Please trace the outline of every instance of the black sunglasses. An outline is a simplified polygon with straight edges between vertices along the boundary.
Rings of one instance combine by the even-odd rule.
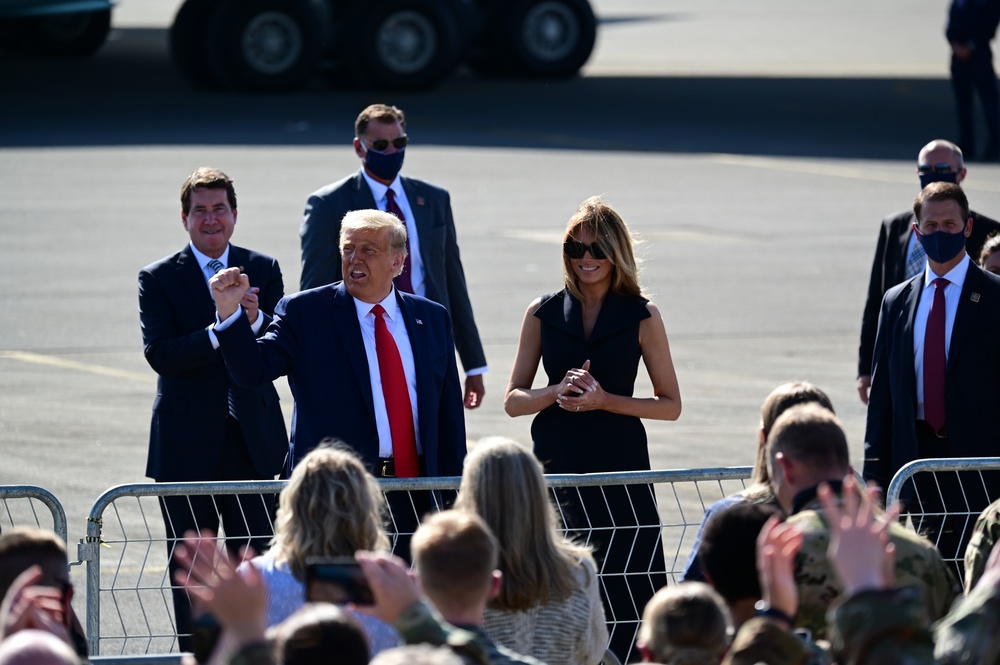
[[[918,165],[917,170],[919,174],[934,173],[951,173],[954,169],[952,165],[948,163],[939,163],[934,165],[926,164],[922,164]]]
[[[376,151],[383,152],[388,148],[390,141],[386,139],[379,139],[369,142],[369,146]],[[408,137],[404,135],[391,140],[391,144],[397,149],[402,149],[406,147],[408,143]]]
[[[594,260],[603,260],[609,258],[597,243],[586,244],[578,241],[565,241],[563,247],[564,252],[570,259],[582,259],[588,250]]]

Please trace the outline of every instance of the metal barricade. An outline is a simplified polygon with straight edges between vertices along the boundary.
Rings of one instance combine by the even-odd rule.
[[[161,653],[176,650],[177,644],[167,563],[169,547],[163,525],[160,498],[210,496],[214,502],[233,495],[255,501],[281,491],[287,481],[248,481],[209,483],[151,483],[116,486],[103,494],[95,503],[88,519],[87,537],[79,544],[79,559],[87,564],[87,631],[92,655],[111,654]],[[571,497],[583,498],[584,518],[571,524],[573,537],[591,543],[606,540],[624,528],[635,528],[636,514],[629,509],[600,515],[586,513],[607,498],[610,506],[615,492],[625,492],[632,502],[647,493],[655,497],[659,525],[642,524],[648,528],[659,528],[664,562],[657,564],[649,552],[638,551],[638,539],[630,543],[629,561],[650,561],[654,574],[674,583],[679,578],[706,508],[715,501],[743,489],[750,475],[751,467],[701,469],[649,471],[581,475],[551,475],[546,478],[564,521],[572,521],[562,509]],[[378,479],[391,509],[388,528],[394,549],[402,538],[412,534],[419,507],[427,504],[413,498],[434,489],[433,499],[458,489],[460,478]],[[638,619],[624,620],[608,615],[609,633],[623,632],[634,640]],[[627,574],[601,571],[602,589],[611,576]],[[628,660],[628,654],[617,653],[623,663]]]
[[[983,473],[1000,471],[1000,457],[982,457],[978,458],[939,458],[915,460],[905,465],[895,474],[886,493],[886,505],[904,503],[902,515],[921,534],[924,526],[933,522],[939,522],[947,517],[950,521],[949,528],[961,531],[960,542],[967,542],[978,516],[991,502],[1000,498],[994,488],[1000,488],[998,481],[989,482]],[[964,551],[942,552],[943,559],[953,566],[958,578],[962,579]],[[960,493],[961,497],[958,504],[945,499]]]
[[[65,543],[67,539],[67,521],[65,512],[61,504],[51,492],[43,488],[29,485],[0,485],[0,533],[7,526],[35,526],[41,528],[51,528]],[[36,505],[37,501],[47,508],[51,516],[51,527],[40,518]]]

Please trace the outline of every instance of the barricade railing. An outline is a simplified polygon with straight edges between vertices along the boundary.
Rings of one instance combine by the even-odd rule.
[[[167,565],[169,547],[160,506],[162,497],[210,497],[217,509],[227,497],[238,497],[240,509],[282,491],[287,481],[237,481],[212,483],[151,483],[123,485],[108,489],[95,503],[88,518],[87,537],[80,542],[78,556],[87,566],[87,630],[92,655],[109,654],[162,653],[177,650],[177,634],[171,597],[172,586]],[[713,502],[745,488],[751,467],[718,468],[545,476],[564,522],[577,540],[599,545],[610,543],[624,566],[613,570],[605,566],[599,571],[602,593],[611,594],[613,588],[635,588],[636,581],[644,580],[650,592],[664,583],[678,580],[705,509]],[[436,499],[458,489],[460,478],[378,479],[390,507],[389,530],[394,548],[415,529],[418,506],[427,507],[427,492],[432,490],[431,509],[439,509]],[[605,605],[612,647],[634,641],[644,603],[629,597],[632,591],[627,589],[624,605]],[[643,506],[656,508],[653,525],[643,514]],[[615,650],[622,663],[627,661],[629,653]]]
[[[0,533],[7,526],[33,526],[41,528],[51,528],[65,543],[67,539],[67,520],[65,512],[61,504],[51,492],[41,487],[29,485],[0,485]],[[41,503],[51,514],[51,526],[40,517],[35,502]]]
[[[994,472],[1000,472],[1000,457],[978,457],[974,458],[939,458],[915,460],[903,466],[894,476],[886,493],[886,505],[902,504],[902,516],[907,519],[918,533],[923,533],[929,525],[948,520],[948,529],[956,534],[955,541],[967,543],[980,513],[992,502],[1000,498],[997,492],[1000,487],[1000,473],[990,479]],[[964,565],[964,547],[959,547],[952,551],[941,547],[942,558],[952,566],[961,581]],[[940,535],[933,540],[940,542]]]

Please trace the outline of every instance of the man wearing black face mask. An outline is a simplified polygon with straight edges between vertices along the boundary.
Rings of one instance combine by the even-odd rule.
[[[485,390],[482,374],[487,371],[485,355],[474,318],[459,251],[448,191],[424,181],[400,175],[408,142],[404,113],[394,106],[375,104],[363,109],[355,123],[354,151],[363,164],[358,172],[314,192],[307,201],[300,231],[302,258],[301,289],[306,290],[342,280],[339,238],[342,218],[348,211],[377,208],[393,213],[405,223],[408,234],[408,253],[403,272],[395,281],[396,289],[425,297],[444,306],[451,316],[455,345],[465,371],[464,404],[469,410],[480,406]]]
[[[957,184],[939,182],[927,185],[914,202],[914,231],[927,256],[925,269],[909,280],[889,290],[882,303],[873,366],[873,375],[865,438],[864,477],[886,488],[894,475],[905,463],[922,458],[996,456],[1000,451],[1000,384],[995,378],[1000,372],[1000,277],[987,273],[971,261],[964,248],[975,227],[964,192]],[[965,480],[960,484],[956,474],[917,474],[916,490],[921,510],[924,514],[962,510],[976,514],[991,501],[983,490],[995,496],[1000,485],[993,476]],[[925,520],[917,526],[936,544],[945,559],[963,559],[964,515],[943,519],[939,515]]]
[[[872,364],[880,306],[886,292],[892,287],[912,277],[924,269],[925,255],[923,248],[911,230],[917,221],[911,208],[884,218],[882,223],[872,268],[867,298],[863,314],[859,348],[858,373],[858,392],[863,403],[868,403],[868,392],[871,385]],[[962,152],[958,146],[948,141],[939,139],[930,142],[921,149],[918,158],[917,171],[922,189],[932,182],[948,182],[961,184],[966,176]],[[1000,223],[973,211],[971,215],[974,221],[972,233],[967,240],[966,249],[971,256],[978,256],[987,236],[1000,230]]]

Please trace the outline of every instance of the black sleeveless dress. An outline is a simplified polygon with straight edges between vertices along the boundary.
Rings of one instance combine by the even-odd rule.
[[[644,606],[656,591],[667,583],[658,511],[650,485],[616,486],[561,491],[557,495],[566,527],[595,547],[595,557],[603,576],[602,592],[613,652],[623,661],[639,659],[637,653],[629,657]],[[641,352],[639,341],[639,323],[650,316],[645,298],[620,296],[609,290],[589,339],[584,336],[581,303],[567,291],[544,296],[535,314],[541,321],[542,361],[550,386],[559,383],[570,368],[580,368],[587,359],[591,360],[590,372],[607,393],[632,396]],[[569,412],[554,404],[537,414],[531,428],[534,451],[548,473],[592,473],[650,469],[646,432],[639,418],[602,411]]]

